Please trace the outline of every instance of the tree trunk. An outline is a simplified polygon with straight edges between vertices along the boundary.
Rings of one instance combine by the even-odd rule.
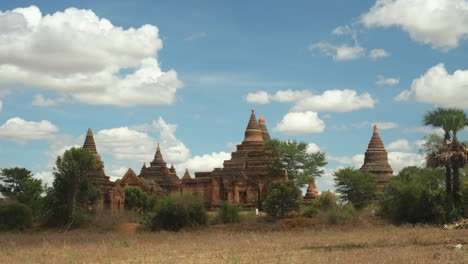
[[[454,204],[457,209],[461,207],[461,203],[460,184],[459,170],[456,166],[454,169],[453,167],[453,198]]]
[[[450,196],[452,196],[452,179],[451,170],[449,166],[447,164],[445,167],[445,172],[446,188],[447,194]]]

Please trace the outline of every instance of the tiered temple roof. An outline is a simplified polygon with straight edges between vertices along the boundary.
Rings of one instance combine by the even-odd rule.
[[[368,147],[365,153],[365,158],[364,163],[360,169],[360,170],[372,173],[372,174],[376,175],[378,185],[382,185],[388,182],[393,173],[392,169],[388,162],[388,155],[383,143],[379,135],[377,125],[375,125],[372,137],[368,145]]]
[[[258,121],[260,127],[262,132],[262,137],[264,141],[271,139],[271,138],[268,131],[266,124],[265,118],[262,116],[261,116]]]
[[[164,190],[168,193],[176,193],[180,191],[180,180],[176,174],[174,167],[170,169],[168,168],[166,163],[163,158],[160,148],[159,143],[156,152],[154,158],[149,167],[143,166],[140,173],[139,177],[143,178],[146,180],[154,181],[157,184]]]
[[[310,183],[307,189],[306,195],[304,196],[304,200],[305,202],[309,202],[314,199],[317,198],[318,194],[319,194],[315,181],[314,181]]]

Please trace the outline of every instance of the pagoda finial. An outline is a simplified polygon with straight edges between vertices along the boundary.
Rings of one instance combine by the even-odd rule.
[[[153,161],[151,163],[152,166],[157,164],[162,165],[166,166],[164,165],[166,164],[163,158],[160,148],[160,144],[158,142],[157,148]]]
[[[256,118],[254,108],[252,108],[251,116],[245,132],[245,135],[244,142],[251,141],[258,141],[262,142],[263,141],[262,132],[261,128]]]
[[[376,125],[374,125],[373,130],[374,128],[373,133],[376,134],[377,133],[378,135],[378,126]]]
[[[89,150],[91,153],[96,154],[97,154],[97,150],[93,135],[92,129],[90,128],[88,128],[85,140],[83,146],[83,148]]]
[[[182,179],[191,179],[190,173],[189,172],[187,167],[184,175]]]

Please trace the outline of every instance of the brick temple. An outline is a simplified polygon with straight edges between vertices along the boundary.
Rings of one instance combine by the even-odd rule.
[[[274,176],[269,168],[272,163],[272,158],[265,153],[263,147],[264,141],[270,138],[265,118],[261,117],[257,120],[255,112],[253,108],[247,125],[242,143],[237,145],[235,151],[231,153],[231,159],[224,161],[222,168],[215,168],[211,171],[203,172],[195,172],[193,178],[186,168],[182,179],[178,176],[174,166],[168,167],[158,143],[154,157],[148,166],[144,163],[138,176],[131,167],[120,180],[112,182],[102,169],[103,164],[97,150],[91,129],[89,129],[83,146],[95,155],[96,161],[101,169],[99,173],[91,176],[92,181],[103,193],[103,198],[97,209],[107,207],[113,210],[119,210],[123,209],[125,194],[122,189],[127,185],[140,187],[145,192],[152,195],[161,195],[189,193],[203,198],[208,208],[215,208],[224,200],[245,207],[257,207],[261,201],[265,200],[267,196],[267,184],[279,176]],[[304,199],[309,201],[317,197],[318,192],[314,182],[310,184]],[[286,170],[281,177],[284,181],[288,179]]]
[[[377,184],[381,187],[390,181],[390,177],[393,175],[393,170],[390,165],[388,161],[388,154],[380,137],[378,131],[377,125],[374,126],[373,134],[366,150],[365,155],[364,163],[359,170],[369,172],[377,176]]]

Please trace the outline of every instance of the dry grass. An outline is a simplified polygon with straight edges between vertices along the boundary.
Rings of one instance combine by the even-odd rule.
[[[186,231],[177,233],[167,232],[124,234],[116,232],[99,233],[91,230],[74,230],[64,234],[53,231],[45,231],[25,233],[0,233],[0,263],[119,263],[383,263],[468,263],[468,243],[460,250],[451,248],[447,245],[465,242],[468,238],[468,230],[444,230],[434,227],[401,227],[389,226],[331,227],[317,226],[293,229],[289,231],[249,231],[237,225],[207,227],[196,231]],[[274,229],[271,224],[263,224],[270,227],[263,230]]]

